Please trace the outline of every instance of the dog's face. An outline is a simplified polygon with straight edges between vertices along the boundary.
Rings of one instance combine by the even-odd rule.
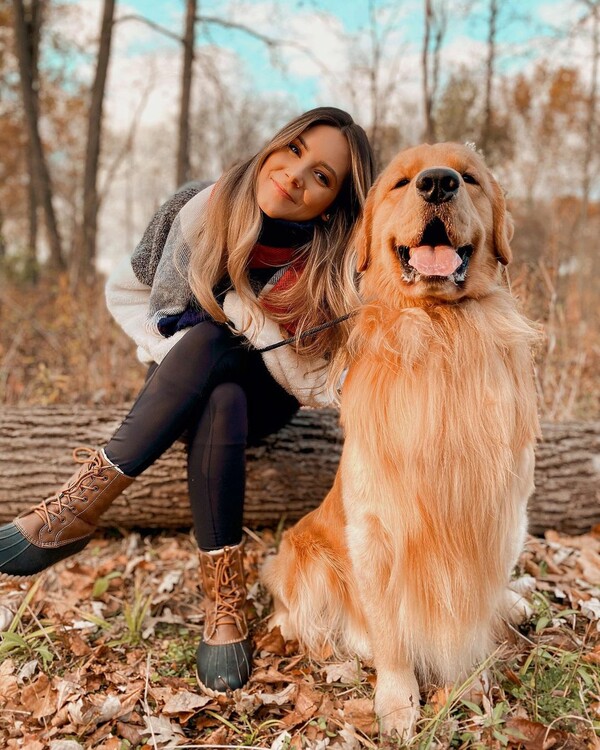
[[[486,294],[497,281],[498,263],[506,265],[512,258],[509,242],[512,236],[512,223],[507,213],[503,193],[481,158],[470,148],[451,142],[410,148],[398,154],[373,185],[368,196],[358,242],[358,270],[363,272],[362,291],[366,300],[377,298],[392,306],[440,301],[454,302],[466,297],[480,297]]]

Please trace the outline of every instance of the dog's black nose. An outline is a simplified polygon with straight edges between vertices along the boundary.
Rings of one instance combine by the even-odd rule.
[[[439,204],[448,201],[456,194],[460,186],[460,175],[455,171],[449,168],[441,168],[435,168],[427,169],[418,174],[416,180],[416,188],[426,202]]]

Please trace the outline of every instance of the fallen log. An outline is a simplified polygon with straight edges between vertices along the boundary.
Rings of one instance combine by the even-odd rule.
[[[123,408],[68,406],[5,407],[0,416],[0,522],[5,522],[40,500],[51,495],[72,473],[74,466],[71,455],[74,445],[105,445],[127,411]],[[256,447],[249,448],[245,522],[251,527],[274,526],[284,519],[295,520],[317,505],[329,489],[339,461],[342,439],[337,412],[330,410],[301,410],[288,426]],[[537,449],[536,492],[530,503],[530,531],[536,535],[550,527],[569,534],[583,533],[600,522],[600,422],[543,424],[543,439]],[[104,526],[151,528],[175,528],[191,526],[185,475],[185,446],[178,442],[119,498],[103,518]]]

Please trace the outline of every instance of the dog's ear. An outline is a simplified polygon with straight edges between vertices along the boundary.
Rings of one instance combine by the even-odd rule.
[[[367,197],[355,236],[355,243],[357,251],[357,271],[360,273],[367,269],[370,261],[371,251],[373,208],[373,198],[375,191],[375,185],[373,185],[370,190]]]
[[[494,193],[493,208],[494,230],[494,247],[497,260],[504,265],[508,265],[512,260],[513,256],[510,243],[514,233],[514,224],[512,218],[507,210],[505,196],[503,190],[497,182],[493,180]]]

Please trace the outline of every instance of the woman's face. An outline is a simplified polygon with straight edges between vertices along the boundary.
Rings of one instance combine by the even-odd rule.
[[[350,168],[350,149],[346,138],[340,130],[330,125],[318,124],[306,130],[288,145],[275,151],[268,156],[259,172],[257,182],[257,202],[262,211],[271,218],[292,221],[307,221],[323,215],[337,196]]]

